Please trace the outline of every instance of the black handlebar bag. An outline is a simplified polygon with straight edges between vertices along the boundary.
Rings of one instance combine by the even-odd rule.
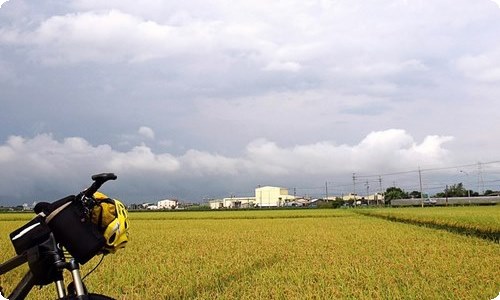
[[[78,263],[84,264],[101,251],[106,243],[102,233],[100,233],[96,224],[92,223],[83,206],[77,201],[75,196],[70,196],[53,203],[53,205],[50,209],[50,213],[46,216],[46,222],[53,233],[57,242],[64,246],[69,253],[73,256]]]
[[[46,285],[54,281],[59,279],[57,269],[53,263],[53,255],[50,253],[54,251],[53,240],[50,236],[51,232],[45,221],[45,217],[38,215],[36,217],[23,226],[11,233],[10,237],[17,254],[27,253],[28,264],[33,277],[33,282],[37,285]]]
[[[44,217],[38,215],[26,224],[21,227],[10,233],[10,238],[16,252],[16,254],[20,254],[33,247],[45,241],[49,238],[50,233],[50,229],[45,222]]]

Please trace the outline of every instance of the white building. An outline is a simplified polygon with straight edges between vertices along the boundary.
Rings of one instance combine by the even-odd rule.
[[[365,199],[371,202],[373,201],[379,203],[383,203],[385,199],[383,194],[379,193],[375,193],[375,194],[370,195]]]
[[[255,198],[253,197],[231,197],[229,198],[217,199],[211,200],[209,201],[209,205],[211,209],[232,208],[249,208],[254,207]]]
[[[296,199],[293,195],[288,195],[288,191],[286,188],[267,186],[255,189],[255,197],[234,197],[219,199],[210,200],[209,205],[211,209],[234,208],[232,209],[241,208],[264,207],[280,207],[285,206],[285,204]]]
[[[157,209],[176,209],[178,206],[178,202],[177,200],[165,199],[157,202]]]
[[[288,202],[293,200],[296,198],[293,196],[288,194],[288,190],[285,188],[268,186],[260,187],[255,190],[255,207],[279,207],[283,206]]]
[[[342,196],[342,200],[346,201],[353,200],[358,200],[362,198],[363,197],[356,195],[358,194],[350,193],[346,195],[344,195]]]

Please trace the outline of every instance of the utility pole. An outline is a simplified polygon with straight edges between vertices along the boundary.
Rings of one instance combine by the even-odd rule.
[[[446,206],[448,206],[448,185],[446,185],[445,192],[446,202]]]
[[[354,172],[352,177],[353,181],[353,194],[356,195],[356,176]]]
[[[421,172],[420,165],[418,169],[419,177],[419,182],[421,197],[421,207],[424,207],[423,190],[422,185],[422,181]]]
[[[366,198],[368,205],[369,203],[369,184],[368,179],[365,184],[366,184],[366,190],[367,190],[366,194]]]
[[[379,184],[379,194],[381,195],[383,194],[382,187],[382,179],[380,175],[379,176],[379,180],[378,178]],[[377,206],[379,203],[378,197],[377,196]]]
[[[478,192],[480,189],[480,185],[481,187],[481,194],[484,195],[484,183],[482,171],[482,166],[481,162],[478,162]]]
[[[357,202],[356,195],[356,176],[354,172],[352,177],[353,181],[353,188],[354,204],[353,202],[354,206],[356,206],[356,200]]]
[[[329,182],[325,181],[325,191],[326,199],[328,202],[328,183]]]
[[[465,170],[461,170],[458,172],[464,173],[467,177],[467,183],[469,183],[469,176],[468,172],[464,171]],[[469,199],[470,197],[470,190],[471,189],[467,188],[467,193]],[[470,199],[469,202],[470,204]]]

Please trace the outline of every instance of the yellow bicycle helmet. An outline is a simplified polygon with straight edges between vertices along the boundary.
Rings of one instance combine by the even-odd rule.
[[[129,224],[127,211],[123,203],[118,200],[110,198],[99,192],[95,192],[94,197],[97,203],[93,209],[91,218],[93,223],[98,225],[106,241],[104,248],[104,251],[108,253],[115,253],[117,250],[125,247],[128,240],[128,232]]]

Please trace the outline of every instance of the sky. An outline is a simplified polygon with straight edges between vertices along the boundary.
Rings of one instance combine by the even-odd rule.
[[[218,1],[129,1],[66,0],[42,1],[14,0],[0,2],[0,206],[53,200],[77,193],[89,185],[92,173],[114,172],[119,180],[105,184],[102,191],[129,204],[169,199],[198,203],[211,198],[253,195],[256,186],[281,186],[298,195],[320,196],[326,194],[371,193],[395,185],[408,191],[419,190],[430,193],[441,192],[445,186],[462,182],[472,190],[500,190],[500,119],[500,2],[488,0],[418,0]]]

